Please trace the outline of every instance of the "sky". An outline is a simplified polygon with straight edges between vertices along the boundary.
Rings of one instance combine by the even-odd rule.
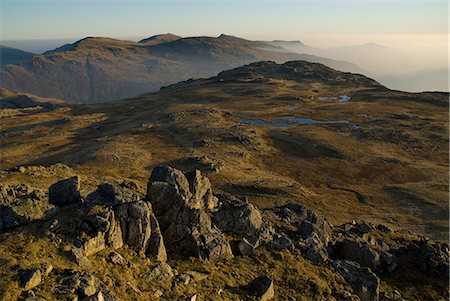
[[[444,0],[368,0],[346,1],[331,0],[315,1],[287,0],[283,1],[229,0],[218,0],[138,1],[96,0],[98,1],[75,0],[0,0],[1,25],[0,40],[81,38],[87,36],[134,37],[146,37],[155,34],[169,32],[183,36],[195,36],[202,35],[215,36],[225,33],[251,39],[283,39],[296,40],[306,36],[341,35],[351,36],[372,35],[446,35],[448,26],[448,2]]]

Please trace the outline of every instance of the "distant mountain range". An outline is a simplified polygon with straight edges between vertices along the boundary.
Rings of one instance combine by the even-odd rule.
[[[196,37],[182,38],[172,34],[165,34],[151,37],[137,42],[97,37],[89,37],[38,55],[32,56],[5,66],[0,69],[1,86],[12,91],[32,93],[39,96],[91,103],[126,98],[157,90],[161,87],[191,78],[211,76],[221,71],[257,61],[269,60],[281,63],[292,60],[302,60],[321,63],[338,70],[356,72],[362,71],[358,66],[352,63],[306,54],[294,53],[280,45],[257,41],[252,41],[226,35],[215,37]]]

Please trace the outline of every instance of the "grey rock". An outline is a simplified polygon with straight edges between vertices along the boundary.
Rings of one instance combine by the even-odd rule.
[[[336,260],[331,263],[333,268],[344,277],[344,278],[351,286],[355,294],[357,294],[361,300],[374,301],[379,301],[379,293],[380,281],[378,277],[372,272],[370,268],[364,267],[360,267],[358,263],[346,260]]]
[[[110,183],[104,183],[99,185],[95,191],[89,194],[86,198],[86,204],[109,205],[116,205],[125,203],[130,202],[139,201],[139,196],[127,189],[121,186],[109,184]]]
[[[59,208],[49,203],[45,191],[34,189],[27,185],[20,184],[18,185],[10,185],[0,184],[0,230],[11,228],[31,223],[30,222],[47,220],[55,216],[59,212]]]
[[[81,299],[82,300],[100,300],[111,301],[115,301],[116,299],[113,293],[108,290],[108,287],[97,278],[93,275],[88,273],[77,272],[71,271],[67,276],[61,279],[58,287],[58,291],[64,294],[70,295],[75,297],[75,300]]]
[[[139,253],[142,253],[159,261],[165,261],[167,258],[163,239],[158,222],[155,217],[150,203],[142,201],[132,201],[113,206],[102,206],[90,204],[84,213],[84,216],[78,228],[82,231],[78,235],[81,241],[80,244],[85,256],[89,256],[107,248],[117,249],[126,244],[132,249]]]
[[[36,268],[30,268],[32,269],[28,269],[20,271],[20,284],[23,289],[27,291],[32,289],[41,284],[42,280],[42,274],[40,270]]]
[[[164,262],[161,262],[152,269],[152,271],[144,275],[144,278],[148,281],[156,281],[167,282],[171,281],[174,276],[174,273],[170,265]]]
[[[272,249],[279,250],[288,250],[292,252],[295,250],[295,246],[291,239],[285,234],[284,233],[278,234],[280,233],[274,233],[273,236],[272,240],[270,241],[270,245]]]
[[[323,263],[327,261],[329,259],[327,249],[323,242],[316,233],[314,233],[307,239],[306,239],[301,249],[303,257],[307,259],[316,263]]]
[[[166,247],[169,252],[181,254],[184,256],[193,256],[210,260],[223,259],[227,259],[232,257],[231,247],[224,237],[220,230],[212,224],[211,219],[205,210],[204,193],[208,194],[209,188],[206,180],[200,178],[200,174],[196,173],[197,184],[192,186],[196,189],[194,195],[190,190],[190,185],[186,177],[181,171],[165,166],[158,166],[153,171],[147,186],[147,201],[151,202],[156,217],[159,223],[162,235],[166,243]]]
[[[207,177],[203,176],[199,170],[195,170],[192,175],[189,175],[190,192],[191,191],[193,195],[193,200],[191,203],[195,204],[194,207],[199,209],[203,209],[207,211],[211,211],[215,209],[218,205],[218,199],[213,195],[210,181]]]
[[[305,206],[298,204],[288,204],[283,206],[273,208],[271,210],[273,218],[279,223],[281,227],[289,229],[295,228],[301,238],[306,239],[310,237],[314,232],[326,246],[331,239],[332,235],[331,226],[326,219]]]
[[[356,262],[362,266],[371,268],[372,269],[377,269],[381,262],[379,253],[372,249],[367,242],[361,240],[351,239],[345,239],[339,243],[339,253],[338,258],[350,260]]]
[[[245,200],[241,200],[228,195],[218,195],[219,201],[219,206],[215,212],[213,212],[212,217],[213,222],[221,231],[239,238],[244,238],[253,245],[257,247],[272,240],[273,230],[266,222],[264,222],[260,211],[252,204]]]
[[[62,180],[50,186],[49,191],[49,202],[57,206],[62,207],[75,204],[81,204],[82,202],[80,191],[80,182],[78,176],[73,177],[68,179]]]

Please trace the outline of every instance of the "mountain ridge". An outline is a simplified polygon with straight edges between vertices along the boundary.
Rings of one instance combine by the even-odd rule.
[[[169,40],[154,44],[149,44],[123,40],[95,37],[84,38],[72,44],[68,44],[32,58],[16,65],[7,65],[0,69],[1,86],[13,91],[31,93],[39,96],[87,102],[96,102],[130,97],[147,92],[155,91],[163,86],[194,77],[206,77],[214,75],[218,72],[249,63],[264,60],[274,60],[280,62],[299,59],[324,63],[335,68],[348,71],[360,71],[356,65],[309,55],[273,51],[257,48],[261,43],[223,35],[219,38],[211,37],[194,37]]]

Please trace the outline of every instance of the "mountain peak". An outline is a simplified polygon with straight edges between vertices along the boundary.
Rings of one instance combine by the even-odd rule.
[[[165,33],[167,34],[162,34],[154,35],[148,38],[140,40],[138,43],[150,45],[154,45],[158,44],[163,43],[174,41],[182,38],[182,37],[175,35],[171,33]]]

